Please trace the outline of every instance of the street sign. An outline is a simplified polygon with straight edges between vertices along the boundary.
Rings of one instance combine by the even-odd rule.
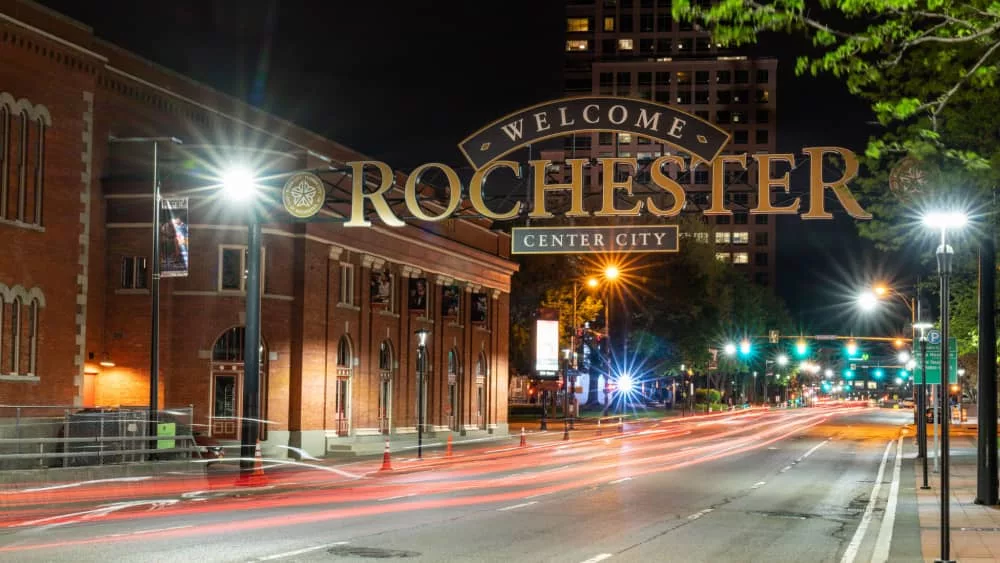
[[[928,331],[928,342],[926,348],[926,357],[927,361],[926,372],[926,384],[941,384],[941,356],[940,333],[936,331]],[[953,337],[949,337],[949,383],[958,383],[957,343],[957,339]],[[914,370],[914,382],[918,383],[922,382],[921,370],[921,354],[917,354],[916,361],[917,365]],[[938,341],[936,344],[930,343],[931,332],[936,332]]]
[[[932,329],[927,332],[926,336],[929,344],[935,345],[939,345],[941,342],[941,335],[940,330]]]
[[[779,342],[780,336],[779,330],[769,330],[769,343],[773,344],[777,344]]]

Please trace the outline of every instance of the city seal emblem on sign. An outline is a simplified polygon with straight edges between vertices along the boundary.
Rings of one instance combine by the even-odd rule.
[[[305,172],[295,174],[288,179],[282,189],[282,199],[284,208],[293,216],[299,218],[308,218],[317,214],[324,204],[326,194],[324,185],[321,179],[313,173]]]

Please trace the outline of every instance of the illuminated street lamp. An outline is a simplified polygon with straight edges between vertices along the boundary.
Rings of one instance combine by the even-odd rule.
[[[940,284],[941,336],[940,352],[941,380],[940,399],[944,409],[948,406],[946,386],[949,379],[949,310],[950,304],[949,279],[952,269],[953,249],[947,242],[947,231],[960,229],[968,223],[968,217],[966,213],[958,211],[934,211],[923,215],[923,223],[928,227],[940,231],[940,244],[936,251]],[[939,560],[950,561],[950,521],[949,416],[943,416],[941,423],[941,442],[942,446],[941,467],[941,507],[940,540],[941,552]]]
[[[248,231],[246,277],[245,330],[244,353],[244,373],[242,394],[241,443],[240,467],[241,477],[247,478],[253,473],[261,413],[260,396],[260,364],[261,260],[261,225],[252,206],[258,187],[254,174],[242,166],[233,166],[223,174],[221,183],[224,196],[232,201],[248,206]]]
[[[786,355],[782,354],[777,356],[777,363],[778,365],[783,367],[787,365],[789,361],[788,357]]]
[[[910,353],[906,350],[898,352],[898,359],[901,364],[907,364],[911,359]]]
[[[604,270],[604,276],[607,280],[612,281],[617,280],[620,274],[620,271],[618,267],[614,265],[608,265]]]
[[[737,350],[736,345],[728,341],[724,346],[724,351],[725,355],[730,356],[734,356]]]
[[[424,377],[427,365],[426,344],[430,331],[424,328],[421,328],[413,332],[417,338],[417,357],[418,415],[417,419],[418,455],[418,459],[422,459],[422,437],[424,421]]]
[[[878,297],[874,291],[864,291],[859,296],[857,302],[859,307],[864,311],[872,311],[878,306]]]

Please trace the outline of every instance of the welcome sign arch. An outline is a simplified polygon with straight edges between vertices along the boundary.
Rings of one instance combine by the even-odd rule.
[[[522,164],[503,157],[517,150],[545,139],[598,132],[629,133],[648,137],[691,156],[691,166],[704,162],[710,169],[709,207],[701,212],[706,215],[733,215],[725,206],[726,166],[736,166],[747,172],[751,163],[756,165],[757,202],[750,214],[797,214],[803,219],[830,219],[834,216],[825,208],[824,197],[829,189],[850,216],[863,220],[871,219],[847,187],[858,171],[858,157],[846,148],[826,146],[802,148],[802,154],[810,160],[808,202],[796,196],[789,204],[775,205],[772,191],[790,192],[789,172],[773,176],[773,163],[796,164],[796,155],[790,153],[722,154],[730,140],[729,133],[708,121],[666,105],[632,98],[590,96],[555,100],[524,108],[493,121],[461,141],[458,147],[475,172],[464,187],[457,172],[446,164],[435,162],[420,165],[407,176],[403,187],[403,202],[411,220],[437,222],[453,217],[460,208],[471,208],[477,216],[496,221],[508,221],[523,216],[536,220],[556,217],[546,207],[546,194],[559,192],[568,193],[570,205],[563,215],[568,218],[671,217],[681,214],[686,200],[685,188],[664,170],[668,165],[685,172],[689,161],[679,154],[666,154],[655,159],[650,166],[651,187],[673,197],[673,205],[663,208],[651,196],[636,198],[633,194],[633,179],[639,165],[636,157],[603,157],[595,159],[605,170],[626,171],[624,179],[605,173],[600,186],[600,204],[594,208],[584,206],[584,168],[591,158],[569,158],[563,162],[569,175],[566,183],[550,183],[545,173],[554,162],[546,159],[528,160],[531,201],[515,201],[512,208],[500,212],[490,207],[483,191],[490,174],[503,169],[523,180]],[[544,253],[676,252],[678,241],[677,225],[611,226],[549,227],[516,227],[512,229],[512,253]],[[370,227],[369,209],[379,221],[392,228],[406,225],[388,202],[388,192],[397,186],[392,168],[379,160],[345,162],[345,171],[351,175],[350,209],[344,227]],[[290,177],[282,191],[283,206],[292,215],[302,220],[318,213],[327,198],[321,179],[306,171]],[[447,181],[448,200],[431,213],[419,204],[421,177],[434,170]],[[844,164],[838,179],[824,178],[823,160],[834,155]],[[618,207],[621,195],[632,198],[628,207]]]

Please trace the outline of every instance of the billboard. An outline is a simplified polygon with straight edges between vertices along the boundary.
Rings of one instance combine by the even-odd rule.
[[[547,373],[553,374],[559,370],[559,322],[556,320],[544,320],[540,319],[536,321],[535,340],[536,344],[535,357],[535,370],[538,374]]]

